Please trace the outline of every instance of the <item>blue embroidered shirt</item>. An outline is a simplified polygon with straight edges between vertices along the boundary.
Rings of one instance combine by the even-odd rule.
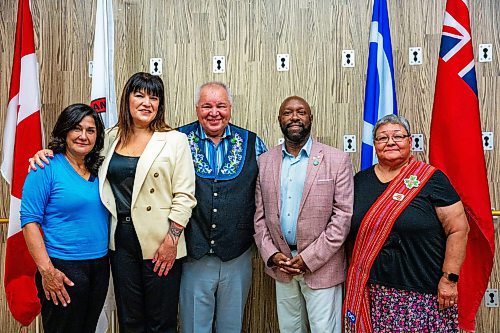
[[[231,129],[231,125],[229,123],[224,132],[218,145],[215,145],[212,140],[208,137],[202,127],[198,126],[196,134],[201,140],[199,146],[202,152],[205,156],[211,169],[215,169],[218,174],[220,170],[226,157],[230,152],[231,148],[230,141],[233,136]],[[267,151],[267,148],[263,141],[257,135],[256,139],[255,146],[256,157]]]
[[[292,245],[296,245],[296,232],[298,215],[303,192],[304,184],[306,176],[308,161],[312,145],[312,140],[310,136],[309,138],[296,157],[290,154],[286,151],[285,144],[282,145],[282,152],[283,156],[281,172],[280,187],[280,201],[281,207],[280,218],[281,230],[288,244]]]

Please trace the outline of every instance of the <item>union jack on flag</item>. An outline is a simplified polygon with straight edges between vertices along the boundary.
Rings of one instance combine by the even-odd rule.
[[[446,174],[459,194],[468,219],[470,230],[468,236],[465,259],[461,268],[458,286],[458,307],[460,328],[471,332],[475,330],[475,317],[487,286],[492,268],[495,249],[493,226],[487,176],[483,149],[477,86],[469,16],[468,0],[448,0],[444,17],[441,45],[438,64],[434,102],[431,125],[429,157],[431,163]]]
[[[441,59],[457,70],[458,74],[470,87],[475,93],[477,96],[476,72],[475,74],[474,60],[472,52],[471,36],[469,30],[462,25],[459,21],[460,17],[459,13],[453,13],[451,14],[447,11],[444,18],[443,30],[441,43],[440,56]],[[453,15],[457,16],[456,20]]]

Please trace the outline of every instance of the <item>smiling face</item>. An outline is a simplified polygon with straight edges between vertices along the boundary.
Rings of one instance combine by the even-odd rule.
[[[227,91],[223,87],[216,85],[208,85],[201,89],[198,102],[196,106],[196,111],[198,119],[205,132],[211,138],[223,136],[222,135],[231,118],[231,105]]]
[[[132,119],[134,126],[141,128],[147,128],[157,115],[159,103],[159,97],[147,93],[143,90],[132,92],[129,96],[129,109]]]
[[[293,96],[284,100],[280,108],[278,119],[281,130],[286,140],[296,143],[306,142],[310,135],[313,117],[308,103],[300,97]]]
[[[379,163],[385,165],[397,165],[405,163],[410,158],[411,142],[411,137],[407,137],[408,133],[402,125],[388,123],[380,126],[377,130],[374,141],[374,145]],[[393,141],[395,136],[397,137],[405,136],[402,140],[398,142]],[[388,142],[384,143],[378,140],[385,137],[388,138]]]
[[[94,147],[96,140],[97,134],[96,125],[94,119],[90,116],[85,116],[79,124],[74,128],[68,131],[66,138],[66,152],[70,154],[75,157],[84,158]]]

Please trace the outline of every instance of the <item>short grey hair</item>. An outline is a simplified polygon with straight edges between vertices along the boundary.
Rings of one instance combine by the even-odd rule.
[[[200,94],[202,89],[208,86],[218,86],[224,89],[227,93],[230,105],[232,106],[233,104],[233,97],[232,92],[229,87],[225,84],[219,81],[211,81],[205,83],[198,87],[195,91],[194,98],[195,106],[198,105],[200,98]]]
[[[372,134],[373,140],[375,140],[376,133],[379,127],[386,124],[392,124],[401,125],[406,130],[408,135],[411,135],[409,122],[406,118],[402,116],[398,116],[393,114],[389,114],[378,120],[373,129]]]

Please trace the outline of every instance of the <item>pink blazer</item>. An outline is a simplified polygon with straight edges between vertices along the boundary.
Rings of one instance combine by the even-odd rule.
[[[335,148],[313,141],[311,152],[308,163],[302,199],[300,205],[297,226],[297,249],[310,271],[304,274],[305,284],[314,289],[332,287],[344,281],[346,274],[346,262],[344,250],[344,242],[349,232],[351,220],[353,201],[353,172],[351,160],[347,154]],[[287,282],[291,280],[290,276],[281,272],[275,266],[269,267],[267,264],[271,256],[277,252],[281,252],[291,257],[291,252],[282,233],[280,223],[280,183],[282,159],[281,144],[259,157],[259,175],[256,186],[256,210],[254,222],[255,230],[255,240],[266,267],[266,273],[278,281]]]

